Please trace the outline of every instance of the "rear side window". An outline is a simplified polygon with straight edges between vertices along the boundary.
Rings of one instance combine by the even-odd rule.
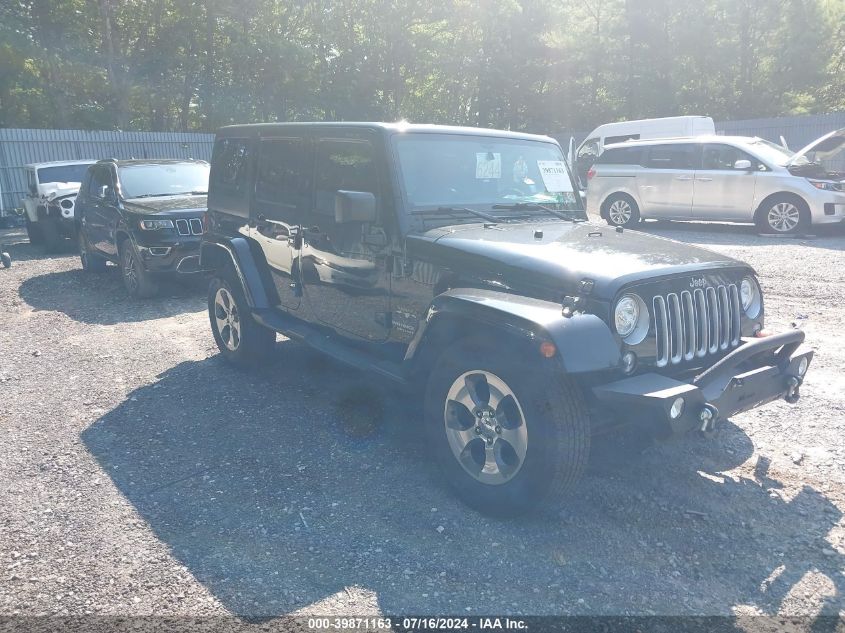
[[[649,148],[646,166],[653,169],[694,169],[696,166],[696,160],[698,146],[694,144],[667,144],[663,145],[654,145]]]
[[[109,191],[113,186],[113,180],[111,175],[111,171],[107,168],[99,165],[98,167],[92,168],[90,181],[88,191],[88,195],[92,197],[101,199],[107,197]]]
[[[255,192],[255,200],[297,212],[303,212],[310,202],[313,183],[313,155],[309,141],[301,138],[279,138],[275,139],[263,139],[260,143]]]
[[[605,150],[596,162],[597,164],[620,165],[641,165],[642,148],[638,147],[627,147],[625,148],[613,148]]]
[[[209,207],[235,215],[245,217],[249,216],[247,196],[249,172],[250,144],[248,139],[236,138],[220,138],[215,142],[209,180]]]
[[[630,140],[640,140],[640,134],[635,133],[633,134],[624,135],[618,136],[610,136],[605,138],[604,143],[606,145],[610,145],[624,142]]]
[[[210,180],[213,187],[220,193],[233,194],[242,193],[246,186],[245,178],[246,172],[248,146],[246,139],[235,139],[226,138],[216,141],[213,152],[212,164]]]

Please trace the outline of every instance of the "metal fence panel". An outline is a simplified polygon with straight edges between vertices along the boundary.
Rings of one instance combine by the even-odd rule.
[[[52,161],[114,158],[118,159],[141,158],[192,158],[210,160],[214,134],[166,132],[137,132],[27,129],[0,129],[0,214],[21,205],[21,198],[26,194],[26,182],[24,168],[26,164]]]

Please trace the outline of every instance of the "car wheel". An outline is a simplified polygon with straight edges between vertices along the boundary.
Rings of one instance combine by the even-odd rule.
[[[604,216],[608,224],[612,226],[619,226],[628,228],[637,224],[640,220],[640,213],[637,205],[631,197],[621,194],[614,194],[607,198],[603,206]]]
[[[83,231],[79,229],[78,234],[78,244],[81,263],[83,270],[90,273],[98,273],[107,271],[106,259],[100,255],[92,252]]]
[[[521,367],[516,354],[491,353],[489,342],[473,341],[454,346],[444,352],[430,375],[425,396],[426,426],[435,455],[449,484],[464,502],[483,513],[498,516],[516,515],[532,510],[546,499],[561,495],[578,481],[588,462],[590,435],[588,415],[579,389],[564,377]]]
[[[804,233],[810,225],[810,212],[803,200],[788,195],[771,199],[760,209],[757,215],[757,225],[762,232],[786,235],[792,235]]]
[[[27,214],[25,217],[25,224],[28,238],[31,245],[40,246],[43,242],[43,237],[40,226],[36,223],[31,222]]]
[[[158,285],[151,277],[150,273],[145,270],[132,244],[129,239],[125,239],[119,247],[121,270],[124,285],[131,298],[149,298],[158,293]]]
[[[212,332],[216,343],[221,353],[226,360],[240,366],[254,366],[267,359],[271,354],[275,345],[276,333],[260,324],[253,319],[239,283],[232,283],[221,277],[214,277],[210,282],[208,294],[208,311]]]
[[[10,267],[12,262],[10,254],[6,252],[2,252],[0,255],[0,262],[2,262],[2,266],[6,268]]]
[[[43,239],[43,244],[44,248],[47,253],[57,253],[63,249],[65,240],[55,220],[45,216],[37,222],[40,226]]]

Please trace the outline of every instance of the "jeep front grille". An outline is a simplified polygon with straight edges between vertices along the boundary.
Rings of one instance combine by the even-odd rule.
[[[740,338],[740,304],[737,286],[733,284],[694,290],[653,297],[654,328],[656,339],[656,363],[658,367],[679,363],[719,352],[738,345]]]
[[[187,236],[190,235],[203,235],[203,229],[201,220],[197,218],[193,218],[189,219],[176,219],[176,227],[179,234]]]

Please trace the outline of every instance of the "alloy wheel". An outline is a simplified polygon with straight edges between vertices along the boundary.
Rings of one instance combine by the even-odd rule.
[[[775,231],[785,233],[793,231],[799,225],[800,219],[800,211],[794,204],[787,202],[780,202],[771,207],[767,215],[767,221],[769,226]]]
[[[608,212],[611,222],[616,225],[622,225],[627,223],[631,218],[633,212],[630,203],[623,199],[617,199],[609,207]]]
[[[131,246],[127,245],[124,250],[123,257],[123,274],[126,285],[131,293],[137,292],[140,284],[135,264],[135,257]]]
[[[489,371],[475,370],[463,374],[455,379],[447,394],[444,412],[445,429],[449,445],[455,458],[465,471],[479,482],[491,485],[501,485],[512,479],[519,471],[525,460],[527,448],[527,426],[522,408],[513,391],[502,379]]]
[[[214,302],[214,315],[218,333],[221,339],[228,350],[233,352],[237,350],[240,344],[241,338],[241,325],[237,307],[229,291],[225,288],[220,287],[216,292]]]

